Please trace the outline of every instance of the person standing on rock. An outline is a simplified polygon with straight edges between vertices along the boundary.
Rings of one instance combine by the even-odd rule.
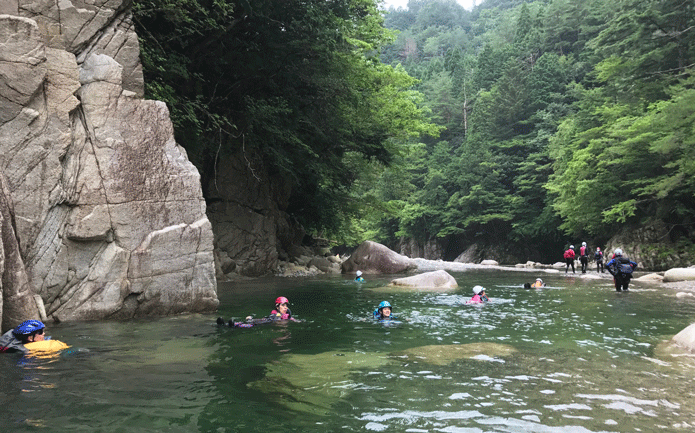
[[[588,250],[586,242],[582,242],[582,246],[580,248],[580,257],[581,269],[582,273],[586,273],[586,272],[588,265]]]
[[[620,292],[622,287],[622,291],[629,291],[629,283],[633,272],[637,265],[637,263],[633,262],[623,255],[622,249],[617,248],[614,254],[614,258],[606,264],[606,268],[614,277],[614,282],[616,291]]]
[[[574,263],[575,255],[574,246],[570,245],[569,249],[566,250],[563,255],[564,258],[566,263],[566,273],[568,272],[570,265],[572,268],[573,273],[575,273],[575,268]]]

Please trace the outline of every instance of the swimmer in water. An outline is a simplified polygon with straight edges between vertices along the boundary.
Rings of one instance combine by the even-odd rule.
[[[257,319],[254,319],[252,315],[245,318],[245,322],[235,322],[230,319],[226,324],[222,317],[217,317],[217,325],[223,325],[227,324],[231,327],[238,328],[249,328],[258,325],[272,323],[279,321],[292,321],[296,322],[300,321],[293,317],[289,305],[289,300],[285,297],[281,296],[276,299],[275,304],[275,309],[272,310],[269,316]]]
[[[487,297],[485,292],[485,288],[479,285],[477,285],[473,287],[474,296],[471,299],[466,302],[466,304],[474,304],[488,302],[489,298]]]

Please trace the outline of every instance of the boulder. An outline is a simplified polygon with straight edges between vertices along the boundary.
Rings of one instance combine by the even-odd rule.
[[[668,270],[664,273],[663,282],[671,282],[686,281],[695,280],[695,268],[673,268]]]
[[[686,349],[691,352],[695,352],[695,322],[681,331],[673,337],[671,341],[677,345],[681,347]]]
[[[493,260],[484,260],[479,264],[486,266],[499,266],[499,264],[497,261]]]
[[[428,272],[408,277],[395,279],[388,284],[391,286],[402,286],[437,291],[452,290],[458,287],[456,280],[450,274],[443,270],[438,270],[436,271]]]
[[[328,258],[320,257],[312,257],[307,266],[309,267],[313,266],[322,272],[327,273],[340,273],[340,270],[338,266],[332,262]]]
[[[664,278],[663,276],[657,273],[650,273],[634,279],[634,281],[653,282],[662,282]]]
[[[341,266],[343,273],[353,273],[360,270],[366,273],[377,274],[391,274],[405,272],[417,267],[408,257],[399,254],[393,251],[381,244],[371,241],[364,241]]]

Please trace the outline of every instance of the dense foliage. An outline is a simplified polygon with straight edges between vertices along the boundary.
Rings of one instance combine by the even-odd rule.
[[[339,229],[348,215],[358,210],[348,192],[364,159],[389,164],[398,150],[396,139],[437,133],[438,128],[427,121],[418,105],[421,95],[411,89],[415,81],[401,68],[382,64],[378,57],[378,48],[392,40],[374,0],[135,0],[134,14],[141,42],[147,97],[167,101],[179,141],[202,172],[204,188],[214,174],[216,160],[242,153],[257,173],[262,166],[278,182],[288,182],[292,185],[288,211],[309,229]]]
[[[141,37],[148,95],[169,102],[179,139],[205,176],[212,176],[215,159],[243,150],[275,175],[293,183],[289,211],[311,231],[325,230],[353,243],[367,237],[390,244],[403,236],[423,242],[433,239],[508,241],[546,245],[552,258],[568,239],[609,239],[620,226],[665,223],[673,237],[692,238],[695,227],[695,4],[688,0],[486,0],[468,12],[454,0],[410,0],[408,8],[379,12],[376,0],[136,0],[135,15]]]
[[[384,63],[401,64],[415,78],[435,121],[445,127],[440,140],[428,139],[410,145],[410,152],[383,173],[383,178],[369,193],[390,205],[388,217],[368,220],[373,233],[387,243],[402,235],[423,241],[455,235],[471,241],[500,239],[558,247],[569,239],[590,238],[607,240],[622,225],[644,225],[659,221],[668,225],[673,235],[692,233],[695,216],[695,98],[695,4],[684,0],[536,0],[487,0],[469,12],[452,0],[410,0],[408,8],[388,11],[385,26],[401,31],[395,43],[381,52]],[[397,190],[392,187],[394,177],[402,184]]]

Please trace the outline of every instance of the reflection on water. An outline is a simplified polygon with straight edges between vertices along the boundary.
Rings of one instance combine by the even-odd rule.
[[[51,325],[48,333],[74,348],[53,359],[30,359],[9,355],[0,356],[0,414],[4,431],[92,432],[97,431],[149,432],[382,431],[417,432],[566,432],[691,431],[695,425],[693,358],[674,351],[663,342],[689,324],[695,314],[695,301],[655,287],[636,285],[631,293],[614,293],[609,280],[550,275],[544,278],[549,288],[532,291],[521,289],[530,274],[518,272],[472,271],[455,275],[461,289],[446,294],[399,290],[392,293],[384,287],[390,278],[373,278],[359,285],[338,276],[307,279],[264,279],[220,285],[220,313],[135,321]],[[216,315],[239,318],[266,315],[272,308],[272,300],[281,294],[291,299],[293,314],[305,322],[234,329],[214,325]],[[369,317],[377,304],[387,298],[403,322],[392,327],[374,323]],[[473,285],[483,283],[492,301],[485,305],[465,305]]]

